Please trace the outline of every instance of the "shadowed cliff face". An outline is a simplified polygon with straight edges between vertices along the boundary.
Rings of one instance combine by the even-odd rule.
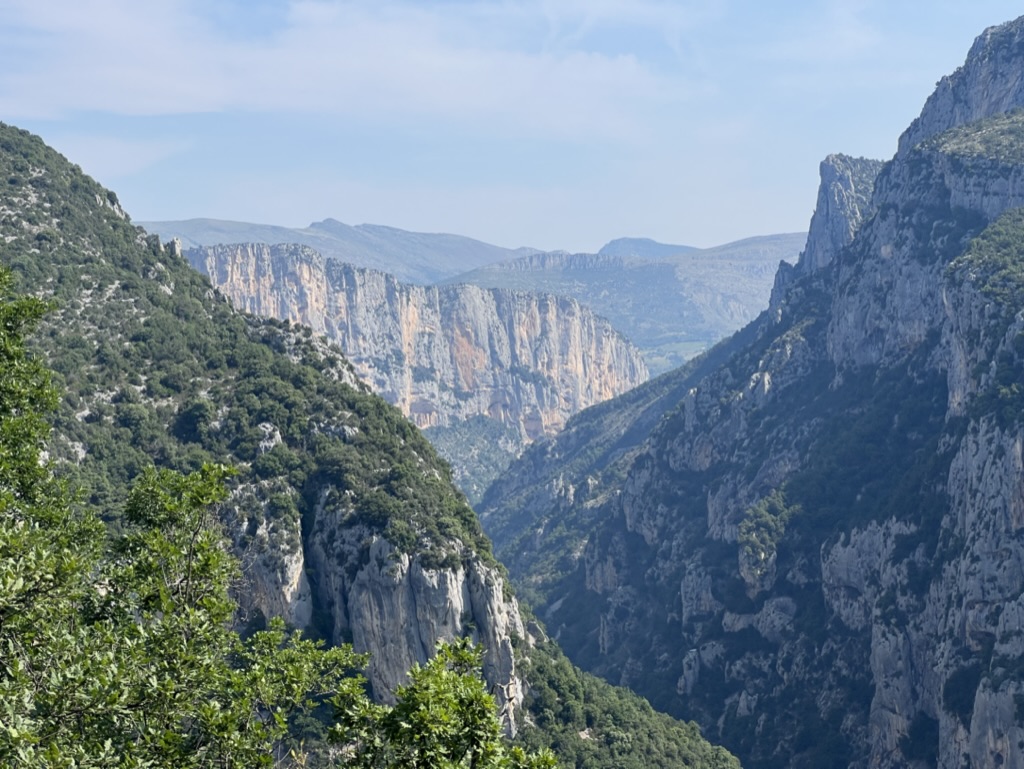
[[[533,600],[574,660],[618,683],[630,684],[673,713],[696,719],[750,766],[961,767],[1024,766],[1024,649],[1019,622],[1024,613],[1024,511],[1024,164],[1024,19],[982,34],[963,68],[942,83],[902,142],[898,154],[874,177],[870,200],[855,200],[835,157],[829,159],[804,259],[777,284],[771,311],[716,351],[716,365],[691,368],[575,418],[564,435],[532,447],[488,495],[482,514],[516,579],[539,590]],[[543,559],[568,522],[581,526],[571,558]],[[500,499],[532,501],[528,509],[509,510]],[[634,422],[613,420],[619,402]]]

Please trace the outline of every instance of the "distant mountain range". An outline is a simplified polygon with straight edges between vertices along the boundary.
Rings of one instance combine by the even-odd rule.
[[[141,226],[166,242],[178,237],[185,248],[244,243],[260,243],[271,245],[294,243],[309,246],[328,258],[389,273],[405,282],[423,285],[434,283],[475,268],[536,252],[531,248],[508,249],[458,235],[411,232],[387,226],[368,224],[351,226],[330,218],[299,228],[202,218],[179,221],[139,222]]]
[[[754,237],[707,249],[663,243],[647,238],[621,238],[610,241],[595,254],[572,254],[562,251],[546,252],[527,247],[508,249],[458,235],[411,232],[388,226],[365,224],[351,226],[331,218],[299,228],[201,218],[181,221],[140,222],[145,229],[166,241],[178,237],[185,249],[247,243],[273,245],[298,244],[313,248],[326,258],[388,273],[402,282],[418,285],[471,284],[483,288],[540,292],[574,299],[603,317],[640,349],[650,373],[657,374],[673,369],[749,322],[767,306],[773,278],[780,261],[795,263],[806,236],[802,233]]]
[[[601,248],[598,253],[605,256],[638,257],[648,259],[657,259],[697,250],[695,247],[682,245],[665,244],[646,238],[620,238],[611,241]]]
[[[644,239],[622,239],[610,242],[597,254],[571,254],[564,252],[532,253],[507,262],[485,266],[448,279],[447,283],[468,283],[482,287],[538,291],[572,297],[606,318],[639,348],[652,375],[671,370],[741,327],[766,308],[775,272],[781,261],[795,263],[807,236],[799,232],[750,238],[709,249],[667,245]]]

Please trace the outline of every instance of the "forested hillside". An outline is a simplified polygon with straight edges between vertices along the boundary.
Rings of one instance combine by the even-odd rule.
[[[176,254],[131,224],[114,197],[34,137],[10,126],[0,126],[0,261],[15,273],[15,291],[41,298],[52,306],[31,338],[31,347],[52,370],[60,398],[45,447],[52,469],[71,490],[66,509],[83,520],[95,515],[105,520],[112,536],[129,538],[189,500],[187,488],[152,470],[194,473],[223,462],[238,469],[217,509],[220,524],[241,561],[242,581],[234,585],[246,634],[280,618],[335,646],[348,642],[370,656],[365,672],[377,699],[404,702],[397,686],[414,665],[426,665],[438,641],[466,637],[482,646],[481,670],[502,711],[505,730],[531,745],[552,745],[566,766],[735,765],[731,756],[703,741],[695,728],[655,714],[639,699],[580,673],[520,610],[472,510],[451,482],[450,470],[408,419],[357,383],[341,353],[305,329],[240,315]],[[62,546],[69,563],[83,563],[96,538],[69,536]],[[23,701],[0,689],[0,716],[11,735],[10,708]],[[129,490],[134,483],[150,501],[139,508]],[[9,537],[17,520],[7,506],[2,519]],[[223,641],[223,614],[214,614],[210,625]],[[101,741],[82,750],[124,752]],[[6,598],[23,588],[3,577]],[[79,766],[102,764],[98,753],[81,758]],[[131,603],[121,616],[122,627],[131,627]],[[68,765],[57,753],[42,765]],[[163,617],[176,605],[159,605]]]

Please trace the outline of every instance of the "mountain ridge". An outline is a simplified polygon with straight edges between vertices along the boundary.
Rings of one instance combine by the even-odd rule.
[[[0,235],[0,259],[18,278],[18,290],[49,299],[55,306],[32,339],[32,349],[52,366],[54,382],[64,390],[47,449],[56,469],[79,493],[80,504],[103,512],[114,530],[130,481],[152,465],[187,472],[209,461],[234,464],[240,472],[222,509],[224,529],[242,560],[245,580],[237,589],[251,629],[276,615],[324,640],[378,644],[368,674],[377,696],[384,698],[413,662],[423,663],[439,639],[466,636],[486,644],[484,672],[520,741],[555,745],[563,762],[600,767],[642,767],[651,760],[723,768],[737,765],[729,754],[704,742],[695,726],[672,721],[627,692],[614,689],[570,666],[555,645],[518,605],[470,507],[452,483],[449,468],[410,422],[362,385],[339,350],[305,328],[239,313],[172,249],[133,225],[116,198],[32,134],[0,123]]]
[[[364,224],[352,226],[330,218],[299,228],[202,218],[188,220],[139,222],[140,226],[167,242],[177,238],[188,248],[247,242],[271,245],[297,243],[314,248],[326,257],[393,274],[405,282],[427,285],[465,270],[535,251],[529,248],[507,249],[463,236],[444,233],[419,233],[383,225]]]
[[[686,252],[699,250],[692,246],[678,245],[661,243],[650,238],[622,237],[608,242],[597,251],[598,255],[619,256],[633,256],[648,259],[658,259]]]
[[[855,175],[848,161],[834,155],[824,163],[818,211],[800,264],[780,270],[770,310],[717,349],[709,370],[685,370],[576,416],[562,435],[534,446],[487,492],[481,514],[497,548],[571,657],[585,667],[646,694],[658,707],[696,720],[751,767],[1024,766],[1023,647],[1017,626],[1024,583],[1020,394],[1024,389],[1024,216],[1024,117],[1022,119],[1024,17],[981,34],[960,70],[942,81],[873,183],[870,198],[837,194]],[[615,423],[619,402],[641,412],[643,421]],[[568,540],[572,555],[552,564],[548,554]]]
[[[675,368],[748,322],[768,305],[774,277],[780,261],[795,261],[805,240],[805,234],[784,234],[749,238],[708,249],[694,249],[654,259],[618,254],[571,254],[567,252],[540,252],[484,267],[446,279],[446,283],[469,283],[480,286],[543,291],[576,298],[607,319],[642,351],[649,370],[656,375]]]
[[[497,472],[535,438],[557,432],[569,416],[587,406],[628,390],[648,378],[646,368],[636,349],[606,322],[573,299],[464,285],[420,287],[400,282],[391,275],[325,258],[305,246],[237,244],[186,250],[185,257],[240,309],[308,326],[338,344],[363,380],[422,429],[431,429],[456,471],[456,479],[469,494],[487,485]],[[486,461],[478,461],[474,454],[486,448]],[[496,432],[501,436],[495,445],[485,437]]]

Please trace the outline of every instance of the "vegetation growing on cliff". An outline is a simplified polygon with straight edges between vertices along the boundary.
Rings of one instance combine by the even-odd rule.
[[[774,490],[748,509],[738,527],[738,542],[745,557],[757,569],[774,560],[779,541],[783,537],[787,523],[792,515],[800,511],[787,507],[782,490]]]
[[[49,430],[41,411],[55,403],[45,370],[23,350],[21,331],[40,316],[41,301],[27,299],[0,303],[0,485],[0,647],[6,650],[0,668],[0,759],[9,766],[242,767],[306,764],[304,748],[290,744],[289,728],[318,702],[330,699],[340,719],[334,738],[349,764],[370,767],[485,767],[489,769],[550,769],[556,762],[545,750],[532,755],[504,744],[495,705],[479,676],[480,654],[464,641],[440,649],[434,661],[411,672],[411,683],[395,692],[399,703],[392,707],[371,704],[354,670],[365,661],[347,645],[328,649],[285,630],[280,620],[242,640],[230,627],[236,608],[228,592],[237,574],[237,563],[226,551],[214,507],[225,499],[227,468],[207,464],[189,476],[148,468],[135,483],[125,506],[122,533],[108,542],[102,522],[88,509],[73,510],[67,493],[40,454]],[[9,286],[9,273],[0,273],[0,292]]]
[[[345,504],[332,508],[344,523],[365,525],[430,566],[454,566],[464,557],[494,561],[472,510],[451,482],[450,471],[419,432],[395,410],[354,383],[342,355],[303,329],[236,314],[182,259],[130,225],[115,198],[26,132],[0,125],[0,261],[12,268],[19,290],[53,303],[33,339],[32,348],[55,370],[54,381],[65,392],[51,421],[54,429],[46,448],[55,483],[68,489],[61,525],[50,532],[64,539],[46,546],[58,559],[51,570],[79,585],[53,626],[72,624],[85,634],[80,605],[99,612],[101,589],[83,576],[111,561],[96,518],[125,547],[117,589],[119,620],[125,622],[140,575],[129,567],[133,558],[165,549],[161,507],[188,496],[190,484],[212,482],[204,467],[224,463],[239,469],[229,486],[246,492],[223,505],[225,531],[241,549],[249,545],[286,555],[301,547],[304,531],[326,489]],[[229,656],[208,661],[211,679],[227,680],[258,664],[256,657],[293,654],[296,641],[274,626],[238,647],[224,628],[204,630]],[[243,694],[236,708],[199,686],[220,709],[203,715],[229,729],[246,707]],[[267,723],[257,752],[276,740],[280,723]],[[220,618],[226,605],[214,596],[200,610]],[[155,607],[165,606],[162,591],[145,588]],[[88,680],[115,686],[93,665]],[[322,730],[308,717],[303,728],[314,738]],[[156,609],[154,633],[169,628]],[[43,705],[43,710],[71,701],[62,695]],[[191,609],[167,621],[198,619]],[[193,737],[170,738],[180,751]],[[76,646],[102,654],[95,643],[83,641]],[[299,702],[297,692],[287,689],[285,702]],[[194,694],[179,686],[182,705]],[[543,727],[533,734],[539,745],[545,742]],[[274,710],[255,705],[253,713]]]
[[[89,510],[73,510],[65,487],[40,457],[49,430],[42,411],[56,403],[44,369],[24,351],[20,334],[40,315],[41,302],[25,299],[0,304],[0,479],[0,646],[5,650],[0,669],[0,758],[6,766],[255,766],[269,764],[276,744],[286,735],[288,715],[313,697],[358,690],[358,683],[344,674],[359,661],[349,648],[326,650],[274,627],[243,642],[227,628],[234,609],[227,592],[233,570],[210,521],[210,506],[222,498],[224,470],[209,465],[187,479],[166,471],[145,473],[128,500],[124,533],[107,546],[103,524]],[[9,274],[1,273],[0,291],[9,288]]]
[[[935,148],[945,153],[969,162],[973,161],[991,165],[1004,164],[1007,168],[1024,164],[1024,110],[1016,109],[1011,111],[949,130],[924,143],[925,148]]]
[[[266,522],[277,531],[294,530],[299,516],[316,506],[318,490],[328,485],[345,491],[352,518],[383,534],[403,551],[428,553],[438,563],[451,555],[454,540],[490,561],[490,546],[468,504],[451,482],[450,470],[416,429],[398,411],[358,386],[342,354],[301,329],[242,316],[216,297],[207,280],[129,223],[114,205],[116,198],[24,131],[0,125],[0,178],[4,178],[0,257],[13,270],[23,291],[46,297],[56,305],[36,340],[67,394],[54,421],[58,438],[50,448],[64,475],[110,517],[123,503],[129,482],[151,462],[183,472],[193,471],[205,462],[228,461],[240,467],[239,484],[281,479],[299,492],[293,504],[266,508],[288,520]],[[263,521],[254,518],[247,527],[256,530]]]
[[[1024,260],[1020,257],[1024,250],[1024,208],[1013,208],[1000,216],[972,240],[965,254],[952,262],[947,271],[947,277],[952,281],[969,281],[992,303],[991,310],[997,316],[991,330],[979,342],[986,351],[987,387],[979,393],[972,405],[973,413],[992,413],[1001,425],[1008,426],[1020,421],[1024,412],[1024,383],[1020,362],[1024,355],[1024,334],[1017,330],[1007,346],[1004,338],[1024,305]]]

